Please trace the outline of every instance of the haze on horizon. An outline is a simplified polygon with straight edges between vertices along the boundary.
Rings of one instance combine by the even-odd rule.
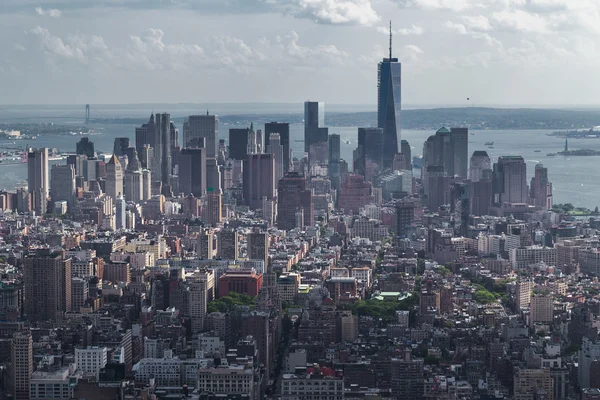
[[[600,43],[600,2],[596,0],[189,0],[95,0],[91,2],[68,0],[4,0],[0,5],[0,88],[0,104],[242,103],[271,102],[298,103],[310,98],[332,104],[376,104],[377,63],[387,54],[388,21],[393,20],[394,54],[403,64],[403,104],[469,106],[468,96],[481,105],[591,106],[599,104],[600,82],[597,78],[600,56],[596,43]]]

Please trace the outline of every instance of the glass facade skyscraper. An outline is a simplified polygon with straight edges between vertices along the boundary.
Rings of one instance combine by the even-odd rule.
[[[401,139],[401,64],[397,58],[392,58],[391,37],[391,30],[390,33],[390,51],[389,58],[385,58],[378,65],[378,127],[383,129],[384,139],[384,148],[383,160],[385,168],[390,168],[395,154],[399,152],[399,146]]]

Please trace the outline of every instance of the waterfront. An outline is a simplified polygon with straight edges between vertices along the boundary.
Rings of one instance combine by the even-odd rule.
[[[595,174],[587,172],[594,171],[600,159],[594,156],[588,157],[579,157],[547,156],[547,154],[559,152],[564,149],[564,138],[548,136],[551,130],[490,130],[486,131],[472,131],[473,135],[469,135],[469,154],[476,150],[486,150],[494,162],[500,155],[522,155],[528,164],[528,180],[532,177],[535,164],[541,161],[549,168],[549,176],[553,186],[555,203],[572,203],[576,205],[593,209],[600,204],[600,182]],[[90,136],[98,152],[111,153],[115,137],[129,137],[133,145],[135,133],[135,124],[91,124],[90,128],[100,133]],[[81,135],[47,136],[39,135],[36,141],[17,141],[17,145],[24,146],[57,148],[60,152],[74,152],[76,142],[81,139]],[[26,180],[27,174],[26,163],[0,166],[0,188],[12,190]],[[342,157],[351,164],[352,152],[357,147],[357,128],[329,126],[329,133],[340,133]],[[423,143],[434,131],[414,130],[402,130],[402,138],[408,140],[412,147],[413,156],[421,154]],[[303,124],[290,124],[290,145],[296,154],[302,151],[304,143],[298,140],[303,140]],[[600,151],[600,140],[588,139],[571,139],[568,146],[573,149],[587,148]],[[177,111],[173,113],[181,136],[183,115],[194,111],[174,106]],[[229,128],[243,125],[221,124],[219,128],[220,139],[227,139]],[[81,124],[81,118],[62,118],[51,121],[56,123]],[[30,119],[23,118],[23,122],[42,122],[41,117],[33,117],[35,110],[31,108]],[[132,114],[118,114],[139,118],[144,110],[123,110]],[[4,146],[14,146],[11,140],[0,141],[0,148]],[[485,145],[486,142],[494,142],[493,149]],[[282,114],[279,120],[284,121],[287,114]],[[255,114],[257,121],[264,114]],[[256,130],[263,127],[259,124],[255,124]],[[52,160],[51,164],[65,162]],[[149,117],[151,109],[144,114]],[[246,113],[244,121],[249,119]]]

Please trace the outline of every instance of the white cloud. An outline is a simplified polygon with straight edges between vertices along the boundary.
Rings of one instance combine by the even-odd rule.
[[[424,51],[417,46],[415,45],[405,45],[403,49],[403,56],[405,59],[409,59],[410,61],[415,62],[418,60],[420,55],[424,54]]]
[[[464,22],[465,26],[470,30],[481,31],[488,31],[492,29],[491,25],[487,17],[482,15],[470,16],[466,15],[461,17]]]
[[[492,14],[492,18],[498,27],[511,30],[525,32],[546,32],[548,29],[548,22],[544,18],[537,14],[517,9],[515,10],[503,10]]]
[[[402,7],[408,8],[413,7],[419,8],[427,10],[441,10],[460,11],[474,7],[475,1],[473,0],[396,0],[397,3]]]
[[[370,0],[264,0],[264,3],[271,6],[275,9],[282,9],[289,14],[299,18],[308,18],[313,20],[318,23],[333,24],[364,25],[368,26],[378,22],[380,18],[373,8]]]
[[[463,24],[455,23],[451,21],[447,21],[445,25],[446,27],[455,32],[462,35],[466,35],[468,32],[466,26]]]
[[[22,45],[17,43],[15,44],[14,45],[14,49],[18,51],[22,52],[26,51],[26,48]]]
[[[395,35],[406,35],[404,36],[413,35],[421,35],[424,33],[424,29],[421,27],[413,24],[412,26],[408,28],[392,29],[392,33]],[[377,31],[383,34],[388,35],[389,33],[389,27],[385,27],[379,26],[381,27],[377,27]]]
[[[62,13],[60,10],[56,9],[44,9],[41,7],[36,7],[35,10],[38,15],[43,16],[47,16],[55,18],[57,18],[61,17]]]

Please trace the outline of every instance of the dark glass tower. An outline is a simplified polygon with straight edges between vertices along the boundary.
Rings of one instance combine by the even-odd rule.
[[[280,136],[280,142],[283,147],[283,172],[286,173],[289,171],[290,163],[290,134],[289,123],[283,122],[270,122],[265,124],[265,128],[264,141],[265,139],[264,148],[267,147],[271,133],[278,133]]]
[[[397,58],[392,58],[392,43],[391,22],[390,25],[390,37],[389,58],[385,58],[378,65],[378,127],[383,129],[384,137],[384,150],[383,159],[385,168],[391,168],[394,155],[399,152],[399,146],[401,139],[401,65]]]

